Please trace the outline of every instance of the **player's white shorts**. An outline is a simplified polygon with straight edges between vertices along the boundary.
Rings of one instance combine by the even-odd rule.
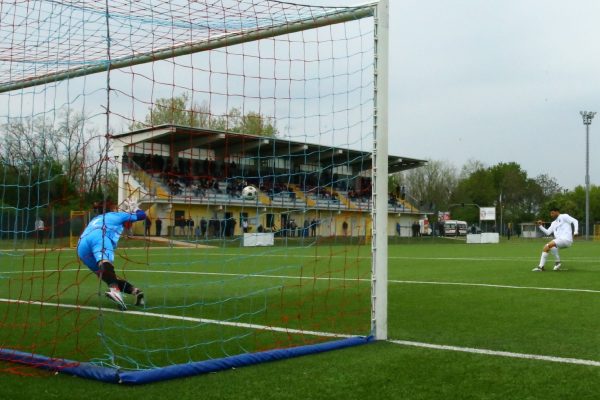
[[[567,248],[572,246],[573,242],[572,240],[560,239],[554,239],[553,241],[558,248]]]

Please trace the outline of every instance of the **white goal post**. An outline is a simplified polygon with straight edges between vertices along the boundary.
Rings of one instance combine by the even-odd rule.
[[[377,5],[375,20],[375,38],[376,42],[375,69],[375,109],[374,113],[373,180],[374,187],[373,194],[373,239],[372,244],[373,248],[372,299],[372,332],[376,340],[387,340],[387,319],[388,295],[387,291],[388,279],[388,262],[387,229],[388,217],[387,213],[388,191],[388,81],[389,62],[388,58],[389,44],[389,0],[381,0]]]
[[[10,46],[0,49],[0,125],[3,131],[2,154],[19,154],[1,160],[5,186],[3,220],[10,222],[15,244],[29,245],[34,219],[69,211],[77,203],[82,213],[102,222],[103,231],[68,230],[77,212],[60,220],[71,246],[40,243],[46,251],[24,256],[21,269],[0,292],[5,301],[0,309],[14,319],[0,330],[0,359],[108,382],[142,383],[246,365],[388,339],[388,239],[400,209],[416,215],[415,208],[403,205],[390,209],[389,172],[410,164],[388,154],[389,0],[371,1],[352,6],[307,5],[288,0],[223,0],[207,2],[188,0],[93,1],[41,0],[28,2],[8,1],[0,10],[0,33]],[[106,247],[107,213],[128,198],[137,201],[146,215],[124,215],[114,231],[125,232],[114,260],[114,273],[132,281],[117,280],[127,308],[111,303],[115,282],[96,277],[99,253],[84,246],[86,234]],[[39,275],[38,262],[59,272]],[[18,335],[9,327],[19,325],[32,335]],[[247,186],[256,188],[257,196],[241,196]]]

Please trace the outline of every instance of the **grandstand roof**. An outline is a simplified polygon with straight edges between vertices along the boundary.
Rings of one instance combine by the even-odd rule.
[[[152,143],[169,145],[174,153],[193,148],[209,148],[220,154],[243,153],[249,157],[258,157],[262,158],[277,157],[290,154],[295,157],[302,157],[304,163],[316,163],[325,162],[329,165],[339,165],[346,164],[364,171],[370,170],[372,161],[370,152],[340,147],[315,144],[273,137],[269,137],[237,133],[200,128],[195,128],[166,124],[119,134],[113,136],[113,140],[119,141],[123,146],[142,143]],[[389,174],[425,165],[426,161],[402,156],[388,155],[388,162]]]

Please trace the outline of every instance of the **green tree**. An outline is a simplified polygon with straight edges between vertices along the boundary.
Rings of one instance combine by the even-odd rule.
[[[484,167],[481,163],[470,161],[470,167],[463,167],[463,172],[452,200],[455,204],[474,203],[480,206],[497,206],[497,216],[502,215],[503,223],[511,222],[515,225],[521,222],[532,221],[539,215],[542,205],[562,190],[555,180],[547,175],[541,175],[532,180],[519,164],[514,162],[502,163],[489,167]],[[478,221],[477,208],[457,207],[453,212],[455,217],[472,223]]]
[[[482,166],[472,172],[466,177],[460,180],[454,193],[451,200],[453,204],[474,204],[478,206],[483,207],[494,205],[497,198],[497,193],[493,183],[492,174],[488,168]],[[464,220],[470,223],[475,223],[479,221],[479,209],[476,207],[462,207],[456,206],[451,210],[453,215],[457,219]]]
[[[500,163],[490,168],[495,189],[497,196],[497,214],[502,215],[504,223],[520,221],[524,218],[524,214],[529,213],[533,207],[532,194],[539,191],[534,180],[530,179],[527,174],[518,163],[511,162],[509,163]]]
[[[275,126],[268,121],[265,117],[258,113],[251,111],[245,115],[240,116],[238,125],[232,130],[236,132],[262,136],[275,137],[277,132]]]
[[[187,110],[188,97],[186,93],[181,96],[170,98],[159,98],[149,110],[149,114],[146,117],[145,121],[147,125],[171,124],[189,126],[198,126],[194,118],[194,114],[191,110]]]
[[[160,98],[151,107],[143,122],[136,122],[129,128],[137,129],[164,124],[169,124],[199,128],[205,128],[240,133],[273,137],[277,136],[278,132],[274,122],[271,122],[269,118],[259,113],[253,111],[243,114],[240,109],[233,107],[224,115],[213,115],[207,104],[203,103],[199,105],[191,101],[188,94],[184,94],[170,98]]]
[[[562,213],[566,213],[579,220],[581,234],[585,233],[585,186],[578,186],[570,191],[564,191],[556,193],[550,198],[545,201],[540,208],[537,219],[548,220],[551,207],[558,207]],[[589,218],[590,226],[590,235],[594,233],[592,225],[600,223],[600,186],[590,185],[590,214]]]

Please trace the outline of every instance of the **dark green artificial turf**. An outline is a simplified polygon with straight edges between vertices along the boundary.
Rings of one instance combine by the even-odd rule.
[[[531,269],[537,264],[543,241],[512,240],[496,245],[470,245],[454,241],[406,240],[389,246],[389,339],[600,361],[600,320],[596,317],[600,304],[600,247],[594,242],[578,242],[561,253],[566,272],[531,273]],[[203,398],[253,399],[280,398],[531,399],[593,399],[600,391],[600,367],[584,366],[405,346],[391,343],[377,343],[334,352],[139,387],[111,385],[65,376],[21,377],[7,372],[11,365],[0,364],[3,393],[8,398],[73,398],[117,396],[170,399]],[[221,248],[205,249],[124,249],[117,262],[131,280],[146,288],[151,305],[148,311],[224,320],[233,315],[243,322],[358,334],[368,329],[370,256],[368,247],[332,243],[308,248],[278,246],[270,249]],[[98,319],[96,311],[68,311],[54,307],[52,312],[31,307],[2,307],[2,346],[55,335],[32,322],[46,319],[51,328],[67,326],[75,319],[82,330],[55,342],[49,340],[45,347],[64,346],[66,356],[97,357],[107,362],[106,348],[97,344],[95,333],[101,327],[121,358],[116,361],[142,367],[233,354],[249,347],[269,348],[271,341],[286,345],[302,342],[302,338],[275,334],[252,334],[250,330],[207,324],[198,324],[108,312]],[[85,268],[78,271],[70,250],[44,258],[3,255],[3,271],[16,270],[22,275],[2,274],[3,298],[36,298],[40,296],[39,275],[32,278],[31,269],[43,274],[48,295],[58,293],[49,287],[60,287],[60,300],[98,306],[98,284]],[[213,347],[209,338],[231,333],[236,339]],[[81,351],[73,351],[73,342],[80,343]],[[346,306],[352,311],[346,315],[340,311]],[[185,344],[191,348],[172,351]],[[55,263],[64,270],[55,273]]]

